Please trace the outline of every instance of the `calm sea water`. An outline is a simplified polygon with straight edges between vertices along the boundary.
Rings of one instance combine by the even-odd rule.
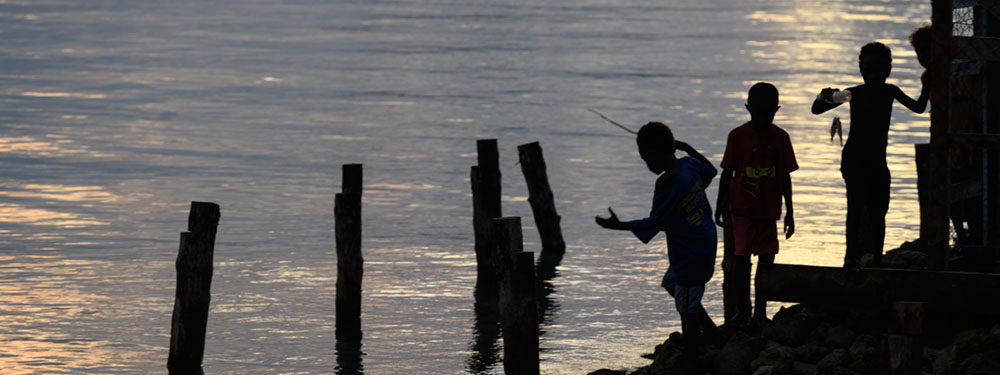
[[[828,129],[833,116],[849,117],[846,107],[818,117],[808,113],[810,101],[822,87],[860,84],[856,60],[860,45],[878,39],[894,49],[893,82],[916,97],[920,69],[906,41],[909,31],[930,18],[928,1],[675,1],[567,1],[453,0],[176,2],[0,0],[0,337],[0,367],[5,374],[58,373],[165,373],[174,286],[173,264],[191,200],[213,201],[222,206],[204,367],[209,374],[315,374],[335,372],[333,195],[340,190],[340,164],[365,164],[363,370],[371,374],[500,373],[502,367],[475,351],[473,296],[475,277],[469,179],[477,137],[500,140],[504,215],[523,216],[527,251],[540,248],[515,151],[518,144],[541,142],[569,250],[550,285],[553,307],[541,340],[544,374],[581,374],[603,367],[633,367],[649,363],[639,357],[680,325],[668,296],[657,285],[667,262],[663,237],[645,246],[625,233],[600,230],[592,220],[612,205],[625,219],[647,214],[653,177],[638,158],[632,137],[586,111],[592,107],[633,128],[649,120],[663,121],[717,164],[728,132],[749,118],[743,108],[746,90],[756,81],[773,81],[783,95],[776,123],[790,132],[801,169],[793,174],[797,234],[782,244],[778,262],[838,266],[843,254],[846,198],[838,169],[840,145],[830,143]],[[928,119],[896,106],[888,151],[893,186],[886,248],[918,236],[918,212],[912,144],[927,141]],[[704,304],[721,321],[721,271],[710,285]]]

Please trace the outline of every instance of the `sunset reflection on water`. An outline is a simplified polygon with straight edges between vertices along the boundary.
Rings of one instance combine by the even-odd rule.
[[[797,232],[782,243],[777,262],[836,266],[842,263],[846,201],[839,169],[841,145],[828,134],[832,118],[839,115],[848,138],[850,120],[847,105],[816,117],[808,109],[819,89],[860,84],[856,55],[862,44],[879,39],[894,50],[892,82],[915,97],[921,72],[905,37],[931,15],[926,1],[657,1],[603,2],[599,1],[281,2],[272,1],[191,3],[106,1],[86,4],[58,0],[0,6],[0,104],[0,316],[0,368],[5,373],[157,373],[165,370],[174,288],[174,259],[192,200],[221,204],[205,362],[207,374],[330,373],[337,367],[334,327],[336,264],[333,233],[333,195],[340,191],[340,164],[364,163],[363,368],[370,374],[502,373],[488,349],[500,345],[476,336],[485,327],[474,313],[475,256],[473,248],[469,167],[476,164],[476,138],[499,139],[504,216],[522,216],[526,250],[540,249],[515,146],[537,140],[542,145],[568,251],[547,284],[550,310],[542,327],[542,371],[551,375],[648,365],[642,357],[680,325],[659,280],[668,265],[662,235],[645,246],[625,233],[602,231],[592,220],[612,206],[624,219],[647,214],[654,177],[645,170],[632,137],[586,111],[593,108],[634,129],[648,121],[661,121],[718,165],[730,130],[748,120],[745,93],[755,81],[773,82],[781,92],[781,107],[774,122],[790,133],[800,169],[792,174]],[[928,141],[928,118],[895,106],[886,157],[893,177],[886,250],[919,235],[914,145]],[[721,322],[721,270],[706,290],[705,307]],[[714,208],[718,182],[706,191]]]

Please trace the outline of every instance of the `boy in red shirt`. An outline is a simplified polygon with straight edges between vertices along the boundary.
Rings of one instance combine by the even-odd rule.
[[[721,166],[723,170],[720,182],[716,216],[716,223],[732,232],[734,245],[733,262],[727,266],[732,269],[736,287],[736,314],[728,320],[739,325],[746,324],[751,317],[749,292],[750,280],[750,254],[758,255],[760,263],[773,263],[778,249],[776,226],[775,222],[780,218],[782,197],[786,206],[784,229],[786,239],[792,236],[795,229],[792,205],[792,191],[789,173],[798,168],[788,133],[772,123],[775,113],[779,109],[777,89],[771,84],[762,82],[754,85],[749,91],[746,107],[752,120],[730,131]],[[760,322],[766,318],[766,303],[758,300],[753,313],[753,321]]]

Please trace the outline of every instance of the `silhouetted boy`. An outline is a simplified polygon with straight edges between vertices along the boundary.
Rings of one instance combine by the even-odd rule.
[[[715,262],[717,237],[710,206],[704,191],[717,172],[710,162],[696,150],[684,142],[676,141],[670,129],[662,123],[650,122],[640,128],[637,137],[639,154],[651,172],[660,176],[656,181],[651,211],[649,217],[622,223],[609,206],[609,218],[595,217],[597,224],[607,229],[629,230],[644,243],[648,243],[660,230],[666,233],[670,264],[660,284],[674,297],[675,306],[681,317],[686,363],[689,370],[695,370],[701,330],[710,336],[715,335],[715,325],[700,303],[707,282],[713,274]],[[675,150],[685,151],[689,156],[678,159],[675,155]]]
[[[846,228],[846,251],[844,267],[857,268],[863,254],[870,253],[874,255],[874,265],[880,265],[885,233],[885,218],[889,203],[890,176],[886,160],[887,139],[893,100],[897,101],[913,112],[922,113],[927,104],[926,86],[918,100],[911,99],[895,85],[884,83],[891,72],[891,50],[882,43],[873,42],[862,46],[859,58],[860,71],[865,83],[848,89],[851,93],[850,106],[851,123],[848,140],[842,152],[841,171],[846,184],[848,208]],[[836,90],[826,87],[812,104],[812,114],[820,114],[840,105],[828,100]]]
[[[751,120],[729,132],[725,153],[721,165],[723,172],[721,177],[715,218],[717,223],[732,231],[734,246],[732,264],[726,266],[731,268],[734,279],[736,314],[728,320],[738,325],[744,325],[751,317],[749,293],[750,279],[750,254],[758,255],[759,264],[773,263],[778,250],[776,220],[780,219],[782,197],[786,204],[784,230],[786,239],[791,237],[795,231],[790,173],[798,168],[788,133],[772,123],[778,108],[778,90],[771,84],[762,82],[753,85],[749,91],[746,107],[750,114]],[[766,302],[757,299],[753,316],[754,320],[760,322],[766,318]]]

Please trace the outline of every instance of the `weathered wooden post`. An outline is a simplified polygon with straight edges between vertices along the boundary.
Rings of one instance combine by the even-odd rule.
[[[898,375],[916,375],[920,373],[924,348],[923,347],[924,302],[894,302],[892,308],[894,315],[890,322],[887,333],[883,334],[881,348],[882,356],[880,373]]]
[[[523,240],[519,216],[493,219],[497,242],[496,253],[497,268],[500,275],[500,299],[499,308],[504,348],[503,361],[505,374],[516,374],[535,375],[539,374],[537,306],[535,298],[535,281],[534,256],[532,252],[523,252]]]
[[[931,96],[937,99],[930,101],[931,109],[930,145],[928,145],[926,170],[938,182],[925,184],[927,208],[921,208],[921,240],[928,250],[929,258],[929,268],[933,270],[943,270],[947,268],[949,245],[948,247],[949,223],[948,184],[950,184],[948,135],[950,131],[950,109],[952,52],[951,48],[953,28],[953,4],[951,0],[932,0],[932,41]]]
[[[493,254],[496,246],[491,219],[501,217],[501,175],[499,167],[499,156],[496,138],[477,140],[478,166],[473,166],[471,170],[471,179],[473,202],[473,219],[475,238],[475,247],[477,262],[477,281],[475,290],[477,303],[481,307],[487,310],[495,309],[497,294],[497,280],[494,268]]]
[[[361,299],[363,268],[363,259],[361,251],[362,221],[361,215],[362,169],[362,164],[344,164],[343,169],[342,193],[336,194],[335,199],[335,231],[337,258],[336,311],[336,331],[338,338],[360,337],[361,331]]]
[[[188,232],[181,232],[179,253],[176,260],[177,282],[175,296],[175,303],[172,317],[170,347],[167,366],[170,374],[203,374],[202,364],[210,299],[210,288],[213,271],[214,244],[220,213],[219,205],[207,202],[192,202],[188,222]]]
[[[564,253],[566,247],[560,228],[560,218],[555,207],[553,194],[550,187],[546,172],[546,165],[542,154],[542,150],[538,141],[518,146],[520,165],[526,180],[529,193],[529,202],[532,208],[535,223],[541,239],[543,252],[552,252],[560,254]]]
[[[929,192],[928,185],[931,181],[932,177],[929,172],[928,167],[928,161],[930,150],[930,144],[915,144],[915,159],[917,174],[918,202],[921,222],[920,229],[920,239],[931,238],[932,223],[929,199]],[[943,183],[940,180],[936,183]]]

